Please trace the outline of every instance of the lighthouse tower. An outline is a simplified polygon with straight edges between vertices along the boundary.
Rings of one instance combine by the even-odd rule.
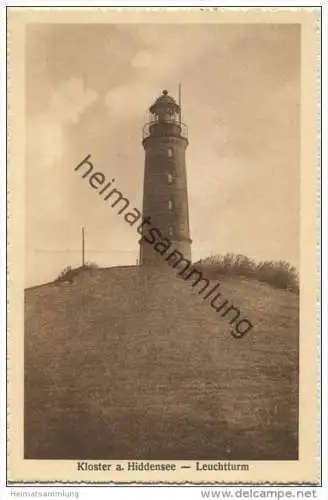
[[[181,121],[181,108],[165,89],[162,94],[149,109],[150,119],[143,128],[143,145],[145,152],[144,188],[143,197],[143,217],[150,217],[152,227],[156,228],[162,236],[168,239],[172,245],[172,251],[177,250],[187,259],[191,260],[191,243],[189,225],[188,202],[186,170],[185,154],[188,143],[187,134],[187,127]],[[140,244],[140,265],[159,265],[164,264],[164,260],[145,239],[141,237]]]

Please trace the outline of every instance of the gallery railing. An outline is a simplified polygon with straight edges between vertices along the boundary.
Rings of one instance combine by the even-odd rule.
[[[188,130],[187,126],[183,123],[176,121],[151,121],[146,123],[143,129],[143,140],[144,140],[150,137],[169,136],[173,136],[183,138],[188,140]]]

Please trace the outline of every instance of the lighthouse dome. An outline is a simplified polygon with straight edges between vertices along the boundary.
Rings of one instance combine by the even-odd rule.
[[[159,114],[159,111],[164,109],[170,114],[180,113],[179,112],[179,107],[176,103],[175,99],[169,95],[167,90],[163,90],[162,95],[156,99],[155,103],[149,108],[150,112],[154,114]]]

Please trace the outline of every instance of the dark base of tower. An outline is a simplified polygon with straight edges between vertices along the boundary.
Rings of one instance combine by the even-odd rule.
[[[133,266],[129,267],[89,270],[74,279],[72,283],[49,284],[26,290],[25,331],[25,459],[50,459],[237,460],[296,460],[298,455],[298,299],[292,294],[250,281],[237,279],[221,281],[225,291],[258,326],[249,335],[238,341],[229,334],[229,323],[222,318],[185,282],[160,269]],[[270,318],[265,307],[270,296]]]

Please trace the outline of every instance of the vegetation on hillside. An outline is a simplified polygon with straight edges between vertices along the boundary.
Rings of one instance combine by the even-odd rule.
[[[64,268],[57,277],[54,281],[54,283],[65,282],[72,282],[75,277],[79,275],[83,272],[88,269],[91,269],[98,268],[97,264],[93,262],[88,262],[83,265],[76,268],[73,268],[69,265]]]
[[[228,253],[224,255],[216,254],[200,260],[194,264],[206,277],[213,280],[218,279],[222,276],[242,276],[254,279],[271,285],[281,289],[290,291],[299,295],[299,277],[296,269],[289,262],[281,260],[277,261],[268,260],[257,262],[246,256],[239,254]],[[54,281],[55,283],[66,282],[72,282],[73,279],[88,269],[98,268],[97,264],[93,262],[88,262],[81,266],[73,269],[70,265],[65,267]]]
[[[237,255],[229,253],[224,255],[214,255],[201,260],[196,263],[197,267],[210,279],[216,279],[223,275],[232,275],[243,276],[255,279],[259,281],[267,283],[281,289],[284,289],[299,294],[299,278],[296,269],[289,263],[283,260],[277,261],[262,261],[258,263],[251,259],[243,255]]]

